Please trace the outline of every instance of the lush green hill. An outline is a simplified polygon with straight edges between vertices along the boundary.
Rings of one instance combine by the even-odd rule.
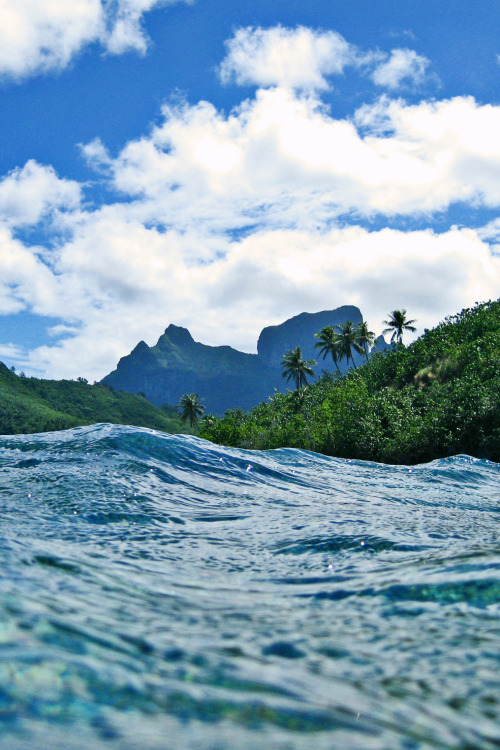
[[[121,392],[113,392],[103,385],[90,385],[83,381],[67,381],[42,380],[17,376],[0,363],[0,434],[30,433],[57,430],[101,422],[106,422],[149,427],[171,433],[188,432],[173,409],[168,410],[155,407],[143,397]]]
[[[341,457],[364,459],[392,463],[415,463],[460,453],[500,461],[500,301],[483,303],[447,319],[407,348],[376,355],[364,366],[344,377],[326,376],[303,392],[277,394],[248,413],[237,410],[227,411],[223,419],[205,418],[201,435],[219,443],[254,448],[298,447]]]

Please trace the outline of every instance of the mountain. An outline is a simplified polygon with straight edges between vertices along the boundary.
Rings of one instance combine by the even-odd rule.
[[[257,354],[243,353],[229,346],[210,346],[194,341],[188,329],[170,324],[152,348],[142,340],[130,354],[120,359],[116,369],[101,381],[116,390],[143,394],[155,405],[177,404],[182,395],[193,392],[199,395],[208,413],[219,415],[232,408],[249,409],[268,398],[276,390],[285,392],[287,385],[282,378],[280,364],[283,353],[301,345],[305,359],[316,358],[314,334],[327,325],[335,326],[347,320],[357,323],[363,320],[358,307],[344,306],[333,310],[314,313],[302,313],[281,324],[264,328],[259,337]],[[335,369],[331,360],[320,360],[316,369],[317,374]],[[386,346],[382,339],[382,347]]]
[[[148,347],[142,340],[130,354],[120,359],[116,370],[105,377],[102,382],[116,390],[122,390],[134,393],[142,393],[153,403],[159,406],[165,404],[177,404],[182,395],[193,392],[199,394],[208,412],[219,414],[232,407],[250,408],[273,392],[274,379],[257,355],[243,353],[228,346],[213,347],[194,341],[188,330],[171,324],[154,347]]]

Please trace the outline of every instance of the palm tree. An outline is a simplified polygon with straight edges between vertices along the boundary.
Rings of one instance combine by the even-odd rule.
[[[281,365],[283,371],[282,375],[287,381],[294,380],[297,389],[308,385],[306,376],[315,377],[312,367],[317,364],[315,360],[303,360],[301,347],[299,346],[283,355]]]
[[[180,417],[183,422],[189,421],[190,425],[192,428],[196,426],[205,409],[205,406],[201,404],[200,400],[197,394],[192,393],[190,394],[185,394],[180,400],[177,408],[182,410]]]
[[[362,347],[367,361],[368,361],[368,348],[370,348],[374,345],[375,339],[375,333],[369,330],[368,323],[365,321],[363,321],[356,326],[355,331],[357,336],[356,341],[357,344]]]
[[[407,320],[406,315],[406,309],[394,310],[389,315],[389,319],[382,322],[388,327],[383,330],[383,334],[392,333],[391,339],[391,343],[396,343],[401,346],[402,342],[402,339],[404,331],[416,332],[416,328],[412,324],[416,322],[416,320]]]
[[[364,354],[364,350],[357,342],[357,327],[355,327],[351,321],[346,321],[337,327],[339,332],[336,336],[338,351],[341,357],[347,359],[347,366],[349,366],[349,360],[351,360],[354,367],[356,370],[356,367],[353,356],[353,350],[360,354]]]
[[[331,354],[334,363],[339,373],[341,373],[338,363],[339,357],[337,334],[332,326],[327,326],[319,330],[321,331],[314,336],[320,340],[315,344],[315,348],[319,348],[319,354],[323,355],[323,358],[326,359],[327,355]]]

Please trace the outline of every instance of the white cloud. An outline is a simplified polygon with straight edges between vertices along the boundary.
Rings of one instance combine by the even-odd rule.
[[[360,306],[372,320],[374,326],[379,327],[390,298],[396,307],[406,306],[418,315],[420,326],[427,325],[462,303],[466,304],[490,295],[500,280],[500,261],[491,258],[487,244],[481,242],[474,231],[454,229],[438,235],[430,231],[405,232],[388,229],[371,232],[355,226],[323,232],[311,232],[295,230],[263,231],[232,245],[226,257],[219,263],[209,290],[208,302],[211,309],[224,306],[240,310],[245,318],[257,310],[265,317],[279,320],[282,315],[296,312],[301,301],[308,308],[324,309],[349,302]],[[447,278],[447,287],[443,288],[443,277]]]
[[[36,226],[42,221],[50,227],[64,219],[66,213],[73,215],[80,207],[81,187],[77,182],[58,178],[53,168],[41,165],[31,160],[21,169],[14,170],[0,181],[0,314],[14,313],[27,309],[40,314],[49,315],[62,313],[66,318],[72,308],[73,298],[66,279],[58,278],[53,271],[53,255],[47,246],[24,244],[15,234],[17,230]]]
[[[500,218],[496,218],[483,227],[478,231],[478,235],[485,241],[492,241],[496,243],[496,244],[500,244]]]
[[[101,0],[72,0],[68,2],[61,0],[0,0],[0,75],[12,77],[22,77],[35,73],[65,67],[83,47],[93,42],[101,42],[109,53],[118,54],[131,49],[144,52],[148,43],[141,26],[142,15],[155,6],[177,0],[117,0],[112,3]]]
[[[356,225],[359,218],[404,216],[410,222],[461,201],[473,206],[500,207],[500,189],[497,177],[500,167],[500,107],[476,103],[471,97],[412,105],[385,97],[358,110],[352,118],[334,118],[317,95],[329,72],[310,33],[312,56],[303,56],[303,78],[285,66],[269,84],[259,66],[268,54],[267,37],[257,45],[255,68],[246,67],[249,57],[228,68],[227,76],[245,74],[266,87],[228,114],[207,102],[163,107],[163,120],[142,138],[129,142],[114,159],[98,139],[82,148],[87,158],[116,191],[115,203],[95,208],[80,201],[80,185],[58,177],[51,168],[31,162],[0,181],[0,313],[27,309],[65,321],[53,333],[64,338],[30,352],[31,368],[52,376],[101,378],[142,338],[152,344],[170,322],[187,326],[197,340],[254,351],[260,328],[299,313],[357,303],[375,330],[391,309],[406,307],[421,329],[435,324],[445,315],[499,293],[500,260],[491,250],[490,240],[497,241],[497,224],[482,232],[457,228],[437,234],[430,231],[368,231]],[[24,245],[15,230],[41,222],[37,232],[47,231],[46,248]],[[135,19],[151,3],[137,1]],[[288,41],[293,49],[298,40],[299,29]],[[284,41],[279,33],[270,46]]]
[[[357,113],[356,124],[369,130],[364,142],[372,145],[378,154],[387,158],[406,158],[408,167],[414,166],[409,175],[410,202],[414,203],[417,194],[421,209],[434,210],[446,209],[453,201],[465,201],[494,208],[500,205],[500,187],[497,177],[500,166],[500,144],[496,135],[500,126],[500,107],[491,105],[478,105],[472,97],[457,97],[439,102],[422,102],[417,105],[407,106],[402,102],[383,98],[373,107],[364,107]],[[433,191],[426,202],[422,189]],[[411,178],[416,180],[415,190],[411,191]],[[369,135],[373,125],[373,136]]]
[[[109,32],[105,40],[107,50],[114,54],[120,54],[130,49],[134,49],[142,53],[146,52],[148,40],[141,27],[142,17],[145,13],[156,6],[170,4],[180,0],[118,0],[115,14],[113,18],[104,4],[104,10],[108,13],[107,20]]]
[[[2,361],[5,359],[9,360],[13,360],[17,362],[24,361],[26,354],[25,350],[14,344],[6,343],[8,344],[0,344],[0,360]]]
[[[104,33],[104,12],[100,0],[75,0],[70,3],[54,2],[47,0],[3,0],[0,9],[0,72],[14,76],[22,76],[38,68],[44,70],[54,67],[61,67],[67,64],[71,58],[82,46],[99,37]]]
[[[301,26],[294,28],[275,26],[270,28],[252,27],[238,29],[232,38],[226,42],[227,54],[219,68],[219,74],[223,83],[233,82],[239,85],[253,85],[261,87],[280,86],[308,91],[329,89],[328,76],[342,74],[347,66],[358,67],[363,74],[368,74],[376,85],[395,90],[404,85],[416,86],[422,84],[426,79],[430,61],[413,50],[405,48],[392,50],[390,54],[379,51],[363,51],[346,41],[339,33],[332,31],[316,30]]]
[[[58,298],[57,281],[50,270],[41,258],[42,248],[26,248],[21,241],[16,239],[6,227],[0,225],[0,314],[16,313],[29,307],[35,312],[42,314],[50,314],[54,307],[54,303]]]
[[[79,184],[73,181],[58,178],[53,168],[41,165],[30,159],[22,169],[15,169],[0,181],[0,222],[12,226],[34,225],[40,220],[42,216],[55,210],[74,209],[79,205],[81,197],[81,189]]]
[[[454,201],[468,201],[489,206],[500,206],[500,186],[496,177],[500,168],[500,107],[480,106],[470,97],[408,106],[403,102],[383,98],[374,105],[359,109],[353,121],[333,118],[314,96],[298,96],[288,89],[257,90],[256,97],[226,116],[204,101],[194,106],[164,107],[164,121],[146,137],[128,144],[114,161],[110,159],[101,145],[91,144],[88,153],[94,163],[98,157],[111,172],[116,189],[143,200],[140,205],[145,220],[161,222],[179,227],[189,225],[195,203],[198,218],[209,226],[229,229],[263,221],[283,226],[295,221],[316,224],[349,210],[369,216],[377,212],[389,215],[422,213],[446,209]]]
[[[220,79],[226,83],[233,81],[240,85],[248,84],[266,87],[276,85],[302,89],[325,89],[329,87],[325,76],[342,73],[346,65],[354,63],[356,58],[356,48],[348,43],[341,35],[333,31],[319,31],[304,27],[292,29],[278,26],[267,29],[247,27],[237,30],[233,38],[226,43],[228,52],[220,67]]]
[[[406,49],[393,49],[389,58],[377,65],[371,76],[376,85],[394,90],[398,88],[403,84],[419,84],[424,80],[430,61],[423,56],[417,54],[414,50]]]

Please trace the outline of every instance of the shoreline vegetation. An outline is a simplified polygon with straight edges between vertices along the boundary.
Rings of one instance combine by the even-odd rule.
[[[174,407],[156,407],[144,397],[120,391],[116,392],[107,386],[99,384],[90,385],[83,377],[76,380],[45,380],[17,375],[0,362],[0,434],[28,434],[61,430],[104,422],[145,427],[171,433],[184,433],[193,431],[184,425]]]
[[[478,304],[446,319],[407,347],[396,337],[394,350],[373,354],[367,363],[343,375],[326,373],[310,385],[283,394],[278,392],[248,412],[238,409],[228,410],[221,419],[208,414],[199,422],[200,437],[223,445],[252,449],[299,448],[338,457],[394,464],[414,464],[463,453],[500,462],[500,300]]]

